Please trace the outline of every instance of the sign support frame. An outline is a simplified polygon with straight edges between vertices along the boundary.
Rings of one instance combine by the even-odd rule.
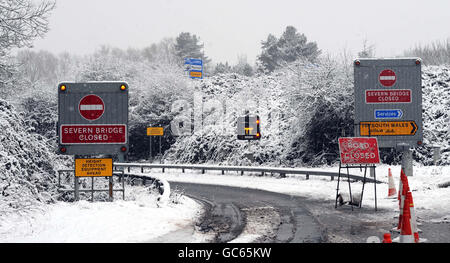
[[[367,164],[363,165],[361,164],[357,166],[353,165],[349,165],[347,164],[343,167],[341,161],[339,161],[339,169],[337,185],[336,192],[335,205],[335,209],[337,209],[337,202],[339,194],[339,188],[341,177],[341,169],[346,169],[347,173],[347,180],[349,188],[350,202],[349,204],[351,205],[352,211],[354,211],[353,207],[357,206],[361,209],[362,207],[362,203],[365,185],[366,183],[367,173],[367,169],[373,169],[374,173],[374,183],[375,211],[377,211],[377,203],[376,182],[376,173],[375,171],[376,165],[372,164]],[[364,166],[364,174],[360,200],[358,205],[353,204],[353,198],[351,189],[350,176],[349,169],[359,168],[361,171]]]
[[[76,176],[76,167],[74,170],[74,201],[79,201],[80,199],[80,193],[79,184],[80,184],[79,180],[79,176]],[[109,198],[108,198],[110,202],[114,202],[114,197],[113,195],[114,191],[113,187],[114,183],[113,179],[113,175],[110,175],[108,179],[108,190],[107,188]],[[97,176],[82,176],[85,177],[91,177],[91,202],[95,201],[94,200],[94,192],[100,190],[95,190],[94,187],[94,177],[99,177]],[[74,166],[76,162],[76,159],[96,159],[96,157],[88,156],[74,155]],[[112,155],[106,155],[102,158],[112,159],[113,161],[114,156]],[[123,192],[123,196],[125,196],[125,192],[124,184],[122,190]],[[121,158],[124,159],[126,158]]]

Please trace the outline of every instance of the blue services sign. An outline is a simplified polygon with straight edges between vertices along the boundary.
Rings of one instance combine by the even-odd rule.
[[[398,119],[402,118],[403,114],[403,111],[399,109],[378,109],[374,111],[375,119]]]
[[[192,78],[198,78],[202,79],[203,77],[203,63],[201,59],[185,58],[185,63],[183,64],[187,65],[187,71],[189,71],[189,76]]]

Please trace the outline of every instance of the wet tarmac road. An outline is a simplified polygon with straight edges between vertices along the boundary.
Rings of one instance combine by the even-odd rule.
[[[216,233],[214,242],[228,242],[236,238],[243,230],[246,224],[247,214],[251,209],[265,208],[269,207],[276,211],[279,215],[280,220],[278,224],[274,226],[275,235],[265,237],[257,242],[272,242],[315,243],[326,242],[326,234],[324,228],[320,225],[312,214],[306,209],[305,204],[309,202],[306,198],[253,189],[224,186],[171,182],[171,188],[181,192],[203,203],[207,209],[202,221],[198,223],[197,227],[201,232],[213,231]],[[263,214],[260,218],[264,218]]]

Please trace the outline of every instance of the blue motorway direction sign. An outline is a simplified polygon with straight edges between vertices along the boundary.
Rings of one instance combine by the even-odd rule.
[[[403,114],[403,111],[399,109],[378,109],[374,111],[375,119],[398,119],[402,118]]]
[[[202,79],[203,77],[203,63],[201,59],[187,58],[185,58],[185,60],[186,70],[189,71],[189,76],[192,78],[198,78]]]

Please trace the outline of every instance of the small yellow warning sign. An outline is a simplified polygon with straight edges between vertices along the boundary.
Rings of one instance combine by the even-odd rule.
[[[164,134],[164,128],[162,127],[148,127],[147,130],[147,135],[150,136],[163,136]]]
[[[90,159],[78,158],[75,161],[75,176],[80,177],[89,177],[96,176],[103,177],[112,176],[113,172],[113,165],[112,158],[94,158]]]
[[[202,78],[202,72],[200,71],[190,71],[190,75],[191,77]]]

